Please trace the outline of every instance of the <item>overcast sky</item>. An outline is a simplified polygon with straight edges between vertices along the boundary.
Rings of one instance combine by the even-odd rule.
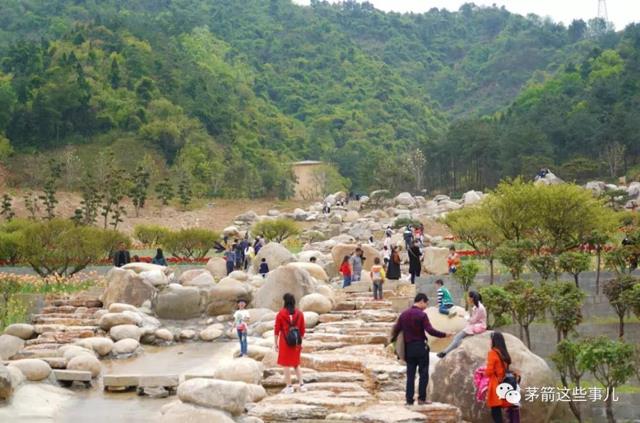
[[[508,10],[524,15],[532,13],[545,17],[549,16],[554,20],[569,23],[574,19],[582,19],[587,20],[597,16],[598,6],[598,0],[475,0],[471,2],[480,5],[490,5],[495,4],[499,6],[505,5]],[[410,12],[424,12],[434,7],[447,9],[455,11],[463,4],[472,1],[448,0],[368,0],[377,8],[387,11]],[[617,29],[622,29],[630,22],[640,22],[640,0],[607,0],[607,4],[609,20],[613,22]],[[309,4],[309,0],[292,0],[299,4]]]

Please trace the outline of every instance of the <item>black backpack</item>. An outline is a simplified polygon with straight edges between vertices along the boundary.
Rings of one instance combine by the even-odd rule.
[[[509,366],[510,365],[503,361],[501,357],[502,364],[507,367],[505,367],[505,375],[501,382],[501,383],[505,383],[510,385],[516,391],[521,378],[519,375],[511,370],[510,370]]]
[[[299,330],[296,324],[296,320],[291,321],[291,314],[290,316],[289,327],[285,337],[285,340],[288,346],[293,347],[297,346],[302,344],[302,338]]]

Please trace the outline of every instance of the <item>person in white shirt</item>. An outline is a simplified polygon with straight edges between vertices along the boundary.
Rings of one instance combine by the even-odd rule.
[[[247,304],[245,299],[239,299],[237,303],[238,310],[233,314],[234,322],[234,326],[237,332],[240,343],[240,357],[246,356],[248,353],[247,336],[248,326],[247,324],[250,319],[250,313],[245,309]]]

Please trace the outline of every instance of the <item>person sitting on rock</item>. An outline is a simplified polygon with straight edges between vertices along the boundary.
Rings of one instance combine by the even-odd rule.
[[[234,326],[237,332],[238,338],[240,342],[240,357],[246,356],[248,353],[247,334],[248,328],[247,323],[250,317],[249,312],[245,309],[247,304],[245,299],[239,299],[237,303],[238,311],[237,309],[233,316],[234,320]]]
[[[450,345],[444,350],[436,355],[441,358],[445,357],[450,352],[454,349],[457,348],[465,337],[480,334],[487,330],[487,312],[481,301],[481,295],[475,291],[469,291],[467,298],[467,302],[472,308],[471,315],[467,323],[463,329],[455,335]]]
[[[343,288],[349,287],[351,283],[352,273],[350,262],[350,257],[348,255],[344,256],[344,257],[339,270],[340,272],[343,276]]]
[[[163,254],[163,249],[159,248],[158,247],[156,255],[153,259],[151,263],[163,266],[167,266],[168,265],[166,259]]]
[[[437,279],[435,283],[437,287],[437,297],[438,309],[439,313],[452,317],[455,316],[455,313],[450,314],[450,309],[454,306],[453,301],[450,293],[448,289],[444,287],[444,283],[442,279]]]
[[[274,345],[275,349],[278,354],[277,364],[284,367],[284,375],[286,386],[282,392],[284,394],[291,394],[295,391],[291,381],[291,368],[294,368],[299,386],[298,389],[301,393],[306,391],[300,367],[301,344],[305,333],[305,322],[303,313],[299,310],[295,308],[295,297],[290,293],[286,293],[283,297],[284,306],[279,312],[276,317],[274,329]]]
[[[262,258],[259,267],[259,272],[262,276],[264,278],[269,271],[269,269],[268,265],[266,261],[266,258]]]
[[[430,402],[426,400],[429,368],[429,357],[426,333],[436,337],[442,338],[452,335],[433,328],[425,311],[428,303],[428,298],[424,293],[420,293],[415,296],[413,306],[401,313],[393,328],[390,343],[394,342],[402,332],[404,344],[404,357],[399,357],[406,362],[407,375],[406,384],[406,404],[412,406],[414,402],[416,369],[419,376],[418,399],[418,404],[429,404]]]

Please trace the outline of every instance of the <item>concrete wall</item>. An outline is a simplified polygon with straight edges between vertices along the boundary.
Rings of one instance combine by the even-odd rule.
[[[296,177],[295,194],[294,193],[295,199],[302,200],[318,200],[322,199],[322,191],[324,187],[319,186],[317,171],[321,169],[324,164],[320,162],[316,163],[301,163],[292,165],[292,169]]]

